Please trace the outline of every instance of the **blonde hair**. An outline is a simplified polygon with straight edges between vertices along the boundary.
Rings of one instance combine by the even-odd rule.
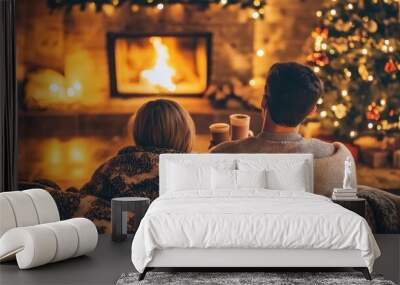
[[[191,152],[195,134],[195,127],[192,119],[188,112],[177,103],[173,101],[164,99],[159,99],[157,100],[149,101],[140,107],[135,116],[132,129],[133,139],[137,146],[148,147],[155,147],[173,149],[179,152]]]

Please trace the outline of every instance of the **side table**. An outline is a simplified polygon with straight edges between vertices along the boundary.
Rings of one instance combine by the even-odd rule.
[[[345,208],[358,214],[364,218],[365,218],[366,214],[366,200],[362,198],[357,198],[355,199],[332,199],[333,202],[340,205]]]
[[[112,231],[112,241],[124,241],[127,237],[127,224],[128,220],[127,215],[129,211],[133,212],[135,216],[135,223],[134,227],[136,231],[150,204],[150,199],[142,197],[121,197],[117,198],[113,198],[111,201],[111,209]]]

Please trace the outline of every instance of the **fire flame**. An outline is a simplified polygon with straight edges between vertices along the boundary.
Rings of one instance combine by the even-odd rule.
[[[176,74],[176,70],[168,64],[169,59],[170,57],[168,48],[162,41],[160,37],[151,37],[150,41],[156,52],[156,61],[153,67],[149,69],[143,70],[140,75],[142,79],[143,78],[151,84],[155,86],[160,87],[166,89],[171,92],[176,90],[176,86],[172,80],[173,76]]]

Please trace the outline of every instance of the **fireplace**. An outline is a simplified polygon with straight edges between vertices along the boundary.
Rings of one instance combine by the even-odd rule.
[[[211,67],[211,33],[171,34],[142,34],[108,33],[107,37],[111,95],[122,97],[154,95],[199,95],[203,94],[209,83]]]

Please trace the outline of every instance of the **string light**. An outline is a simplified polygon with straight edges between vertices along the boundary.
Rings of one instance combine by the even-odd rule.
[[[339,121],[335,120],[337,121],[333,121],[335,122],[333,123],[335,127],[339,127],[340,124]]]
[[[353,10],[354,7],[352,3],[349,3],[347,6],[347,7],[349,10]]]
[[[365,48],[362,49],[362,54],[365,55],[369,54],[368,53],[368,50]]]
[[[323,118],[327,117],[327,111],[323,110],[325,111],[321,111],[320,114],[321,118]]]
[[[370,122],[369,124],[368,122],[368,128],[371,129],[372,129],[374,125],[372,125],[374,124]]]
[[[313,69],[315,73],[319,73],[320,72],[320,68],[317,66],[316,65]]]
[[[350,131],[349,135],[352,139],[353,138],[357,135],[357,132],[353,130],[351,131]]]
[[[249,79],[249,85],[253,87],[256,85],[256,80],[255,79],[251,79],[250,81]]]
[[[342,97],[344,97],[348,96],[348,91],[345,89],[344,88],[341,92]]]
[[[331,15],[334,16],[338,13],[337,12],[335,9],[331,9],[330,12]]]
[[[263,57],[265,55],[265,51],[262,49],[258,49],[256,52],[257,56],[259,57]]]
[[[220,0],[220,4],[223,6],[225,6],[228,2],[228,0]]]
[[[318,18],[322,17],[322,13],[323,14],[321,10],[319,10],[316,12],[316,15]]]
[[[158,3],[156,6],[157,9],[159,10],[163,10],[164,8],[164,4],[162,3]]]
[[[345,75],[347,78],[351,78],[352,74],[351,71],[346,68],[344,70]]]
[[[321,97],[317,100],[317,104],[320,105],[323,103],[323,99]]]
[[[252,13],[252,18],[254,19],[258,19],[260,16],[259,12],[255,11]]]
[[[374,80],[374,79],[373,75],[368,75],[368,79],[367,77],[368,81],[370,81],[370,82]]]

